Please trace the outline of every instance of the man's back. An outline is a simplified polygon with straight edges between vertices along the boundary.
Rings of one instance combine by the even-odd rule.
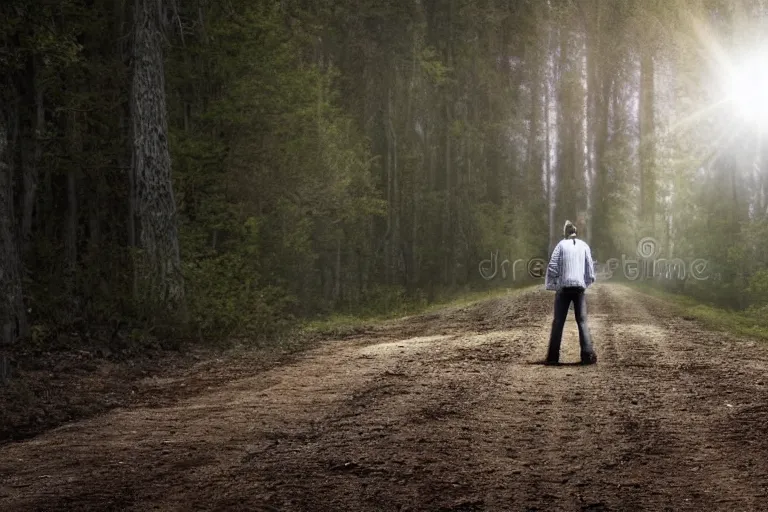
[[[558,243],[553,252],[548,268],[546,279],[546,288],[558,290],[567,287],[579,287],[585,289],[595,281],[594,268],[590,248],[586,242],[576,238],[568,238]]]

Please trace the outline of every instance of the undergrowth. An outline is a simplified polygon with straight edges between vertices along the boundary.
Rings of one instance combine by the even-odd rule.
[[[697,320],[711,329],[725,331],[738,335],[764,340],[768,340],[768,307],[753,307],[742,310],[728,309],[705,303],[689,296],[665,291],[647,284],[638,283],[631,286],[645,294],[665,300],[678,310],[680,316],[689,317]]]

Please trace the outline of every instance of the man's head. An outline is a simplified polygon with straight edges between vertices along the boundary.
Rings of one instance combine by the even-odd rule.
[[[570,220],[566,220],[563,231],[564,238],[575,238],[577,235],[577,228]]]

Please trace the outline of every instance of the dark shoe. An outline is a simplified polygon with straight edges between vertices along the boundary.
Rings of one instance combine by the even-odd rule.
[[[551,360],[547,359],[549,360],[545,360],[544,364],[548,366],[555,366],[559,365],[559,361],[555,360]]]
[[[587,365],[596,364],[597,362],[597,356],[594,352],[592,353],[586,354],[582,354],[581,357],[581,364],[583,365]]]

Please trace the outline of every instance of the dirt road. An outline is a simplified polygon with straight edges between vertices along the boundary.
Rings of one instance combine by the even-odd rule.
[[[54,430],[33,439],[0,447],[0,510],[296,510],[319,511],[419,510],[689,510],[768,511],[768,347],[703,329],[696,322],[676,317],[664,303],[619,285],[599,284],[589,291],[590,322],[600,360],[595,367],[541,365],[551,319],[552,293],[536,290],[434,314],[398,320],[348,339],[325,342],[295,362],[166,403],[122,409]],[[571,311],[564,336],[562,361],[578,361],[577,334]],[[193,374],[183,381],[171,379],[162,386],[191,386],[205,376]]]

